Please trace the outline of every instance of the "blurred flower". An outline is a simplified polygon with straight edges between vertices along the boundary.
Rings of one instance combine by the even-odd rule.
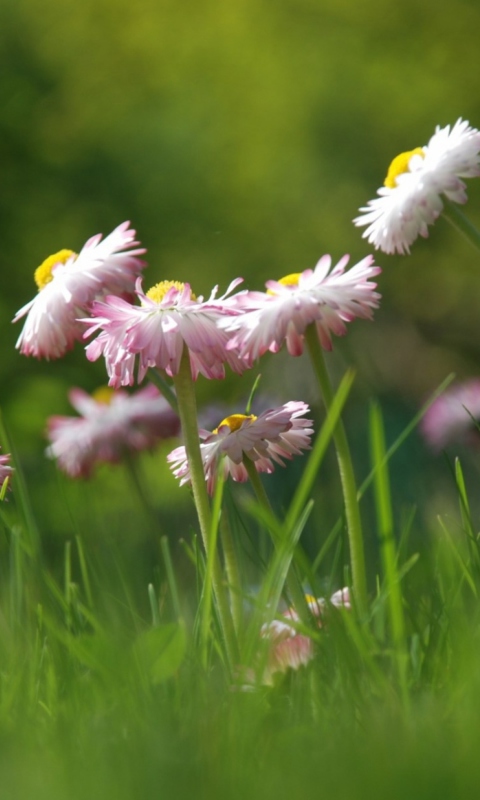
[[[249,477],[243,461],[246,456],[253,462],[257,471],[269,473],[274,471],[274,462],[284,466],[283,458],[291,459],[295,455],[300,455],[304,449],[310,449],[310,438],[313,434],[312,421],[298,418],[310,411],[308,405],[302,402],[290,401],[282,406],[264,412],[258,416],[252,415],[235,414],[225,418],[213,432],[202,430],[198,431],[201,441],[200,447],[209,494],[214,492],[217,472],[220,466],[226,478],[230,474],[234,481],[245,482]],[[180,479],[180,486],[190,481],[190,469],[184,446],[175,449],[168,455],[167,459],[175,476]]]
[[[345,268],[350,256],[344,256],[332,270],[330,256],[324,255],[318,262],[314,270],[308,269],[302,272],[288,275],[278,281],[271,280],[266,283],[268,292],[242,292],[237,295],[237,307],[245,312],[220,321],[218,325],[233,334],[228,348],[236,349],[249,364],[267,351],[277,352],[285,340],[289,354],[297,356],[302,354],[304,343],[304,333],[308,325],[315,323],[322,347],[328,350],[332,347],[331,334],[342,335],[346,333],[346,323],[356,318],[371,319],[373,309],[378,307],[380,295],[374,291],[377,284],[369,280],[381,272],[380,268],[373,265],[373,257],[368,256],[345,273]]]
[[[10,454],[0,455],[0,493],[4,486],[6,480],[11,478],[15,470],[9,465]]]
[[[139,356],[138,381],[142,381],[149,367],[154,367],[164,370],[170,376],[178,373],[184,345],[189,351],[193,379],[197,377],[199,372],[209,379],[225,377],[224,363],[228,363],[235,372],[240,373],[245,369],[245,365],[233,351],[227,350],[229,335],[217,327],[217,320],[223,316],[237,313],[232,303],[224,302],[226,295],[242,281],[238,279],[231,283],[225,295],[216,299],[217,286],[205,303],[202,297],[196,298],[189,284],[175,281],[163,281],[154,286],[145,295],[141,289],[141,281],[137,280],[136,293],[141,303],[138,307],[115,297],[107,297],[105,302],[94,302],[92,310],[92,320],[82,320],[92,324],[85,337],[99,330],[104,331],[86,347],[87,357],[93,361],[104,355],[111,386],[133,385],[136,356]]]
[[[479,443],[479,430],[475,422],[480,422],[480,379],[471,379],[461,384],[451,387],[433,402],[425,414],[420,425],[420,429],[424,437],[433,450],[439,451],[450,444],[463,440],[472,443]]]
[[[124,222],[101,242],[102,235],[98,234],[87,241],[78,255],[69,250],[62,250],[46,259],[36,270],[35,277],[39,292],[35,298],[16,313],[13,323],[27,315],[25,324],[16,345],[22,354],[49,359],[59,358],[72,348],[75,340],[81,340],[86,327],[77,319],[86,313],[92,300],[113,293],[129,293],[133,291],[136,279],[145,265],[137,256],[146,252],[145,249],[129,249],[139,244],[135,240],[135,231],[129,228],[129,222]]]
[[[470,127],[468,122],[459,118],[453,127],[437,128],[427,145],[399,155],[391,163],[383,187],[378,190],[379,197],[369,201],[367,206],[360,209],[362,215],[353,220],[356,226],[369,225],[362,236],[376,247],[387,253],[410,253],[409,247],[419,235],[428,237],[428,225],[433,224],[443,209],[442,194],[451,201],[462,204],[467,201],[465,185],[461,178],[480,176],[480,131]]]
[[[261,628],[261,636],[268,644],[266,663],[262,676],[261,683],[268,685],[273,685],[273,675],[278,672],[285,672],[288,668],[296,670],[301,666],[306,664],[314,657],[314,646],[311,638],[297,629],[296,624],[300,623],[300,618],[295,609],[291,608],[282,615],[281,619],[276,619]],[[318,628],[323,627],[331,606],[350,610],[351,606],[350,602],[349,589],[345,587],[332,595],[329,601],[324,598],[317,598],[307,595],[306,599],[313,619]]]
[[[117,391],[105,387],[90,395],[78,388],[72,389],[69,394],[71,404],[81,416],[77,417],[55,416],[48,420],[48,437],[51,443],[46,453],[49,457],[57,459],[60,468],[72,477],[88,477],[97,462],[119,462],[127,452],[138,451],[153,447],[158,441],[179,435],[180,426],[179,419],[155,387],[150,384],[133,395],[121,390]]]

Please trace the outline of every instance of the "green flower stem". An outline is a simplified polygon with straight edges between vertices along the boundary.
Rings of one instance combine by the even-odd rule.
[[[210,535],[212,528],[212,514],[207,490],[198,434],[196,399],[188,349],[184,346],[179,372],[173,379],[177,397],[179,413],[186,452],[189,465],[193,495],[207,560],[210,556]],[[212,580],[213,588],[217,604],[217,608],[230,664],[236,663],[236,645],[230,610],[217,552],[213,556]]]
[[[241,587],[241,581],[235,547],[227,513],[223,513],[220,522],[220,536],[222,548],[230,589],[230,602],[235,630],[238,638],[241,631],[243,616],[243,597]]]
[[[149,379],[159,390],[171,407],[173,411],[178,414],[179,412],[177,399],[170,385],[163,376],[162,374],[155,369],[149,368],[147,374]]]
[[[365,561],[362,528],[356,484],[350,451],[343,423],[340,419],[337,424],[333,435],[337,456],[344,499],[349,541],[353,591],[359,614],[365,613],[367,606],[367,595]],[[333,401],[333,393],[324,358],[323,350],[321,346],[314,326],[310,325],[307,329],[305,336],[314,370],[318,379],[325,407],[329,411]]]
[[[475,248],[480,250],[480,233],[477,229],[465,216],[456,203],[444,198],[444,207],[442,213],[445,219],[471,243]]]
[[[309,624],[310,617],[304,593],[301,584],[292,568],[288,573],[286,581],[288,592],[295,609],[304,623]],[[269,516],[274,517],[274,513],[267,495],[258,473],[252,460],[245,456],[243,461],[256,496],[259,503],[267,512]],[[277,537],[272,536],[274,546],[276,550],[280,543]]]

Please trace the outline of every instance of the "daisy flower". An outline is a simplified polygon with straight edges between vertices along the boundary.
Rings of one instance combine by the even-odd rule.
[[[258,416],[252,415],[234,414],[224,419],[214,431],[199,430],[199,434],[201,442],[200,447],[208,491],[212,496],[214,492],[218,468],[222,468],[225,477],[231,476],[234,481],[245,482],[248,478],[248,472],[243,462],[245,457],[253,461],[257,472],[272,473],[274,469],[274,462],[284,466],[284,459],[290,459],[295,455],[300,455],[304,449],[310,449],[310,441],[313,431],[311,420],[299,418],[310,411],[308,405],[302,402],[291,401],[281,406],[264,412]],[[174,475],[180,479],[180,486],[190,481],[190,469],[184,446],[175,449],[167,457]]]
[[[10,480],[13,474],[14,470],[9,463],[10,455],[8,454],[0,456],[0,492],[2,492],[5,482],[8,478]]]
[[[170,376],[178,374],[184,346],[188,348],[191,364],[192,376],[195,380],[199,373],[212,380],[225,377],[225,362],[237,373],[241,373],[246,367],[236,353],[227,348],[229,334],[217,327],[217,321],[223,316],[238,313],[232,303],[224,302],[227,295],[240,283],[241,279],[233,281],[224,296],[216,298],[217,286],[212,292],[208,300],[204,301],[202,297],[196,298],[189,284],[175,281],[162,281],[143,294],[140,278],[135,286],[140,305],[133,305],[118,297],[108,297],[102,302],[95,302],[92,307],[92,318],[83,322],[90,322],[91,326],[85,336],[101,330],[100,335],[86,347],[87,358],[93,361],[104,355],[111,386],[133,385],[135,366],[138,356],[138,383],[142,381],[148,369],[154,367],[163,370]]]
[[[433,402],[424,416],[420,425],[420,429],[426,441],[436,452],[451,444],[462,440],[471,443],[478,442],[479,433],[476,421],[480,422],[480,379],[471,379],[463,383],[451,387]]]
[[[268,649],[266,666],[261,679],[261,684],[272,685],[274,674],[289,669],[297,670],[311,661],[314,655],[314,645],[312,639],[304,633],[300,632],[296,626],[301,622],[299,616],[294,608],[290,608],[280,618],[262,626],[261,633],[262,639],[266,641]],[[305,596],[313,619],[318,627],[322,627],[328,615],[330,607],[351,609],[349,590],[346,586],[332,595],[329,601],[324,598],[315,598],[310,595]]]
[[[250,364],[267,351],[277,352],[285,340],[289,354],[296,356],[302,355],[304,346],[304,334],[308,325],[315,324],[321,344],[326,351],[332,348],[331,333],[341,336],[347,332],[346,324],[357,318],[371,319],[373,310],[378,307],[380,295],[375,292],[376,284],[370,280],[382,271],[374,265],[372,256],[368,256],[345,272],[349,258],[346,254],[332,270],[332,258],[325,254],[318,262],[315,268],[288,275],[277,281],[271,280],[266,283],[268,292],[244,292],[237,295],[237,307],[242,309],[243,313],[220,321],[219,325],[230,333],[232,337],[228,346],[237,351]]]
[[[125,454],[150,448],[161,440],[178,435],[180,428],[179,420],[166,401],[152,384],[133,394],[104,387],[91,395],[78,388],[72,389],[69,394],[70,402],[80,416],[76,417],[56,416],[49,418],[47,434],[51,443],[47,450],[47,455],[57,460],[61,469],[72,477],[88,477],[98,462],[119,462]]]
[[[111,293],[129,294],[133,291],[136,279],[146,264],[137,257],[147,251],[136,248],[135,231],[129,227],[129,222],[124,222],[104,239],[100,233],[89,239],[78,254],[64,249],[47,258],[35,271],[35,279],[38,289],[36,297],[16,313],[13,323],[26,316],[25,324],[16,345],[22,354],[39,358],[54,359],[63,356],[74,344],[75,340],[81,340],[86,327],[77,319],[87,312],[92,301]]]
[[[427,145],[402,153],[392,161],[383,187],[378,190],[378,197],[369,201],[367,206],[360,209],[362,215],[353,220],[356,226],[368,226],[363,235],[371,244],[387,253],[409,253],[411,245],[419,235],[428,237],[428,225],[432,225],[443,210],[442,195],[456,203],[463,204],[467,201],[466,186],[461,179],[480,176],[480,131],[471,127],[468,122],[460,118],[452,127],[437,128]]]

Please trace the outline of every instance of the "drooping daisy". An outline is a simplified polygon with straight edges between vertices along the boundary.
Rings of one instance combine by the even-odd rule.
[[[266,685],[273,685],[273,676],[277,673],[282,673],[289,669],[297,670],[311,661],[314,656],[314,645],[311,637],[297,629],[296,624],[300,623],[299,615],[294,608],[290,608],[281,617],[262,627],[261,636],[267,645],[266,662],[260,682]],[[330,607],[351,609],[349,590],[346,586],[332,595],[329,601],[322,597],[317,599],[307,594],[306,600],[315,623],[319,628],[323,627],[327,619]]]
[[[200,447],[208,492],[213,495],[218,469],[222,468],[226,478],[229,474],[234,481],[245,482],[248,478],[248,473],[244,463],[244,457],[250,458],[258,472],[270,473],[274,471],[274,462],[284,466],[284,459],[290,459],[295,455],[300,455],[304,449],[310,449],[310,441],[313,431],[311,420],[299,418],[310,411],[308,405],[302,402],[291,401],[281,406],[264,412],[258,416],[252,415],[234,414],[224,419],[213,432],[202,430],[198,431],[201,441]],[[177,448],[168,455],[167,459],[175,476],[180,479],[180,486],[190,481],[190,469],[184,446]]]
[[[0,455],[0,492],[2,491],[5,482],[8,478],[9,482],[15,470],[9,465],[10,457],[9,453],[4,455]]]
[[[237,294],[237,306],[243,309],[243,313],[220,321],[219,325],[231,333],[232,337],[228,346],[236,350],[249,364],[268,351],[277,352],[285,341],[290,355],[301,356],[304,346],[304,334],[308,325],[315,324],[323,349],[330,350],[332,346],[331,333],[341,336],[347,332],[346,324],[357,318],[371,319],[373,310],[378,307],[380,296],[375,290],[377,284],[370,280],[382,270],[373,264],[373,256],[368,256],[345,272],[349,258],[346,254],[331,271],[332,261],[330,255],[324,255],[318,262],[315,268],[288,275],[278,281],[271,280],[266,283],[268,292],[245,292]]]
[[[387,253],[409,253],[411,245],[419,235],[428,237],[428,225],[432,225],[443,210],[442,195],[455,203],[464,204],[467,199],[465,183],[460,179],[480,176],[480,131],[471,127],[468,122],[459,118],[453,127],[437,128],[427,145],[401,154],[392,161],[383,187],[378,190],[378,197],[368,202],[367,206],[360,209],[362,215],[353,220],[356,226],[368,226],[363,235],[371,244]]]
[[[72,389],[69,394],[70,403],[81,416],[76,417],[58,416],[51,417],[48,422],[48,437],[51,443],[47,451],[48,456],[57,460],[61,469],[72,477],[88,477],[97,463],[102,462],[117,463],[128,453],[151,448],[161,440],[177,436],[180,429],[180,421],[167,402],[153,385],[149,385],[133,394],[105,387],[90,395],[78,388]]]
[[[224,301],[227,295],[240,283],[241,279],[233,281],[224,295],[216,299],[217,286],[212,292],[208,300],[204,301],[202,297],[196,298],[189,284],[169,281],[159,282],[144,295],[139,278],[135,288],[141,305],[133,305],[119,298],[108,296],[104,302],[94,302],[92,312],[91,326],[84,336],[99,331],[103,331],[86,348],[87,358],[93,361],[104,355],[111,386],[133,385],[135,366],[138,356],[138,382],[142,381],[148,369],[154,367],[163,370],[170,376],[178,374],[184,346],[188,348],[193,379],[200,373],[211,379],[223,378],[225,374],[224,364],[228,363],[234,372],[241,373],[246,367],[236,353],[226,347],[230,336],[216,325],[222,316],[238,313],[233,305]]]
[[[98,234],[87,241],[78,255],[70,250],[61,250],[45,260],[35,271],[35,279],[38,289],[38,295],[16,313],[13,323],[27,315],[24,326],[16,345],[22,354],[49,359],[59,358],[72,348],[76,340],[81,340],[86,327],[77,318],[84,316],[93,300],[112,294],[130,294],[134,291],[135,281],[146,264],[137,257],[146,252],[144,248],[136,248],[135,231],[129,227],[130,222],[124,222],[102,241],[102,235]]]
[[[480,379],[471,379],[461,384],[449,388],[433,402],[424,416],[420,425],[420,429],[427,443],[437,452],[451,444],[461,442],[476,444],[480,443],[480,433],[476,423],[480,424]]]

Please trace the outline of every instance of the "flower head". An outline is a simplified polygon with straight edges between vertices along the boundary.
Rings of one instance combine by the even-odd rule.
[[[10,455],[6,454],[0,456],[0,492],[2,491],[6,480],[8,479],[9,481],[15,470],[9,465]]]
[[[298,630],[297,626],[301,621],[295,608],[290,608],[280,618],[264,625],[261,630],[261,636],[268,646],[266,663],[261,680],[262,684],[273,685],[273,675],[279,672],[283,673],[288,669],[296,670],[311,661],[314,655],[314,646],[311,637],[305,633]],[[315,625],[319,628],[323,627],[331,607],[351,609],[349,590],[346,586],[332,595],[329,601],[324,598],[315,598],[307,594],[306,599]]]
[[[27,315],[24,327],[16,344],[22,354],[49,359],[59,358],[72,348],[75,341],[82,339],[85,327],[78,319],[87,312],[92,301],[111,293],[124,294],[133,292],[136,279],[146,264],[137,257],[145,252],[144,248],[136,250],[135,232],[126,221],[104,239],[100,233],[88,240],[78,255],[70,250],[62,250],[46,259],[34,272],[39,294],[16,313],[13,323]]]
[[[54,416],[48,422],[48,437],[51,443],[47,451],[49,457],[57,459],[62,470],[72,477],[88,477],[97,462],[118,462],[127,453],[151,448],[161,440],[178,435],[180,428],[179,419],[155,387],[149,385],[133,394],[122,391],[115,391],[106,387],[91,395],[78,388],[72,389],[69,394],[70,403],[81,416],[76,417]]]
[[[451,387],[435,400],[429,408],[422,420],[420,428],[426,441],[435,451],[439,451],[450,444],[460,441],[478,443],[479,437],[479,432],[476,421],[480,424],[480,379],[471,379],[461,384]]]
[[[392,162],[383,186],[377,191],[378,197],[369,201],[367,206],[360,209],[362,215],[353,220],[356,226],[368,226],[362,236],[376,247],[387,253],[409,253],[411,245],[419,235],[428,237],[428,225],[433,224],[443,209],[442,195],[454,202],[462,204],[467,200],[465,183],[460,179],[480,176],[480,132],[460,118],[453,127],[437,128],[427,145],[399,155]]]
[[[300,455],[304,449],[310,449],[310,439],[313,433],[312,422],[301,417],[309,411],[309,406],[302,402],[291,401],[281,406],[264,412],[257,417],[253,415],[234,414],[224,419],[213,432],[202,430],[198,431],[201,441],[200,447],[208,490],[211,495],[214,491],[218,469],[221,468],[225,477],[230,475],[234,481],[245,482],[248,478],[247,470],[243,462],[245,457],[250,458],[258,472],[272,473],[274,469],[274,462],[283,466],[283,459],[290,459],[295,455]],[[180,486],[190,481],[190,471],[185,449],[182,445],[171,452],[167,459],[175,476],[180,479]]]
[[[155,367],[163,370],[170,376],[178,374],[184,346],[189,349],[192,374],[194,380],[200,372],[208,378],[223,378],[225,374],[224,364],[228,363],[235,372],[240,373],[245,369],[245,365],[233,351],[226,348],[230,336],[216,325],[221,316],[236,314],[235,306],[224,301],[225,297],[241,280],[234,280],[224,295],[216,300],[216,286],[207,302],[195,297],[189,284],[163,280],[144,295],[139,278],[135,289],[141,305],[133,305],[119,298],[108,296],[104,302],[95,302],[92,309],[93,319],[83,321],[92,323],[85,336],[99,330],[103,331],[86,347],[87,357],[93,361],[104,355],[111,386],[133,385],[135,365],[138,356],[138,382],[142,381],[149,367]]]
[[[358,317],[371,320],[373,309],[378,307],[380,296],[375,290],[377,284],[369,280],[381,271],[379,267],[373,265],[373,259],[370,255],[345,272],[349,257],[345,255],[331,271],[331,256],[325,255],[320,259],[315,268],[287,276],[277,281],[267,281],[267,292],[246,292],[237,294],[237,307],[243,309],[242,313],[219,322],[220,326],[231,332],[232,336],[229,347],[236,349],[249,364],[267,351],[277,352],[285,341],[290,355],[298,356],[303,352],[305,331],[308,325],[315,323],[322,346],[328,350],[332,348],[331,333],[341,336],[347,332],[346,324]]]

